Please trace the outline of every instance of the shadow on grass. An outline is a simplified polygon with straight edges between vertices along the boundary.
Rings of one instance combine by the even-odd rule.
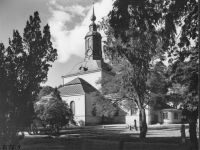
[[[178,144],[181,143],[181,138],[179,137],[148,137],[144,139],[140,139],[139,136],[140,135],[135,135],[136,134],[132,135],[129,136],[127,135],[115,136],[116,137],[110,136],[106,136],[96,137],[88,138],[91,139],[101,140],[114,141],[120,141],[123,137],[124,141],[125,142],[136,142],[151,143],[174,143]],[[189,142],[189,138],[186,138],[186,141]]]

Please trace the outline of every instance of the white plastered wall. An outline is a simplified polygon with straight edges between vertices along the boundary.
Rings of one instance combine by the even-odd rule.
[[[167,111],[163,110],[161,111],[163,115],[164,111],[166,113],[168,113],[168,119],[163,119],[163,123],[166,124],[181,123],[181,119],[182,113],[181,111]],[[176,120],[174,117],[174,113],[177,113],[178,114],[178,118]]]
[[[62,100],[66,101],[70,108],[70,104],[73,100],[75,103],[75,113],[74,117],[75,121],[81,121],[85,122],[85,95],[77,95],[73,96],[62,96]]]

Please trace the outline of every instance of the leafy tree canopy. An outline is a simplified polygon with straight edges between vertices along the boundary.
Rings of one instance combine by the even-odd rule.
[[[198,25],[198,4],[196,0],[182,0],[178,1],[170,0],[128,0],[124,1],[120,0],[116,0],[113,4],[113,8],[108,15],[108,17],[103,19],[100,25],[107,35],[107,41],[105,42],[104,51],[107,56],[114,64],[122,61],[128,63],[126,66],[127,70],[123,72],[123,83],[126,83],[124,87],[129,93],[136,93],[138,100],[138,106],[141,112],[144,108],[144,104],[148,94],[148,75],[150,74],[152,65],[155,58],[159,58],[162,62],[164,60],[163,53],[167,51],[170,57],[174,52],[174,47],[177,43],[180,49],[177,51],[179,59],[183,56],[182,49],[191,45],[189,40],[193,39],[195,42],[195,46],[198,46],[197,38],[198,34],[197,23]],[[177,26],[181,27],[181,32],[178,37],[179,41],[177,39]],[[145,126],[145,114],[142,114],[144,128]]]
[[[38,96],[38,100],[39,100],[44,96],[51,94],[51,92],[55,91],[53,90],[55,89],[50,86],[45,86],[43,87],[42,88],[39,93]]]
[[[117,113],[118,106],[115,101],[111,100],[112,99],[107,98],[100,93],[101,92],[95,91],[97,92],[93,92],[91,96],[92,97],[93,111],[91,113],[96,115],[97,112],[101,113],[100,114],[100,116],[112,117],[113,116]]]
[[[30,19],[28,20],[22,37],[17,30],[13,30],[13,38],[9,40],[9,45],[7,49],[1,43],[0,50],[0,79],[2,86],[0,93],[1,97],[0,102],[0,113],[4,117],[0,117],[0,143],[7,144],[11,144],[18,143],[19,141],[16,134],[21,127],[29,126],[35,116],[34,112],[33,103],[37,97],[39,90],[39,83],[47,81],[47,74],[52,64],[57,58],[57,50],[52,47],[50,28],[48,24],[43,28],[43,34],[40,29],[40,23],[41,23],[38,12],[34,12],[34,16],[30,16]]]
[[[178,57],[174,58],[172,63],[170,65],[170,70],[171,76],[170,74],[171,81],[177,85],[177,84],[184,88],[184,92],[179,91],[181,92],[178,94],[181,94],[183,98],[183,101],[182,101],[185,107],[186,108],[191,111],[197,109],[198,103],[198,70],[199,64],[198,53],[197,48],[191,48],[190,51],[186,52],[188,53],[188,57],[185,57],[182,61],[179,54]],[[177,93],[177,90],[172,87],[175,91],[174,93]]]

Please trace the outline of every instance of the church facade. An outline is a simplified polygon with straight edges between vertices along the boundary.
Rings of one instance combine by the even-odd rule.
[[[94,7],[93,9],[93,13],[91,17],[91,23],[89,26],[89,31],[85,37],[85,57],[84,61],[80,62],[74,66],[72,70],[66,75],[62,76],[64,87],[60,88],[61,95],[62,99],[66,101],[70,106],[74,114],[75,121],[80,123],[80,125],[86,125],[99,124],[102,122],[102,118],[97,111],[95,115],[91,112],[93,111],[91,96],[91,93],[99,89],[100,89],[101,85],[95,83],[100,79],[105,78],[108,76],[114,76],[111,72],[111,68],[109,64],[105,63],[102,57],[101,42],[101,38],[102,40],[101,34],[97,31],[97,27],[95,23],[96,18],[94,14]],[[116,116],[113,122],[120,123],[125,123],[125,114],[123,114],[119,111],[118,116]],[[70,89],[71,93],[70,91],[66,89]]]
[[[89,26],[89,31],[85,37],[85,57],[84,61],[80,62],[74,66],[72,70],[67,74],[62,77],[64,86],[58,89],[63,100],[67,102],[70,107],[74,115],[74,118],[78,125],[87,125],[102,124],[102,118],[97,111],[97,113],[92,113],[93,109],[91,97],[91,93],[100,89],[101,85],[95,83],[100,79],[106,78],[108,76],[113,76],[109,64],[105,63],[102,57],[101,42],[101,34],[97,31],[97,27],[95,23],[96,18],[94,14],[94,7],[93,9],[93,13],[91,17],[91,23]],[[118,112],[116,116],[114,116],[108,120],[104,120],[104,123],[117,123],[133,125],[135,121],[139,126],[139,111],[132,112],[122,107],[124,106],[119,106]],[[162,106],[157,104],[147,106],[146,112],[146,116],[147,124],[158,123],[163,123],[165,119],[162,114],[166,113],[168,108],[173,109],[167,106],[156,108],[157,105]],[[175,121],[180,123],[181,114],[179,110],[177,119]],[[121,97],[115,97],[115,96],[110,99],[115,100]],[[48,99],[52,96],[48,95],[44,97]],[[163,112],[162,109],[167,109]],[[173,113],[172,116],[173,119]]]

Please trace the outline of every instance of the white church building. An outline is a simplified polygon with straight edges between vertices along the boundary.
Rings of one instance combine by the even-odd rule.
[[[92,112],[93,108],[91,98],[91,93],[99,89],[101,86],[99,83],[97,86],[96,81],[102,78],[113,75],[111,72],[111,68],[109,64],[105,63],[102,57],[101,34],[97,31],[97,27],[95,23],[96,18],[94,14],[94,8],[93,13],[91,17],[91,23],[89,26],[89,31],[85,37],[85,60],[76,64],[70,72],[62,77],[64,86],[58,89],[63,100],[67,102],[72,110],[74,117],[75,121],[82,125],[87,125],[102,124],[102,118],[98,112],[94,115]],[[162,110],[169,108],[174,110],[169,112],[177,112],[175,120],[172,113],[170,118],[173,119],[170,123],[178,122],[180,122],[181,116],[181,112],[172,108],[167,106],[154,109],[154,106],[148,106],[148,109],[146,111],[147,120],[147,124],[156,123],[163,123],[165,119],[168,119],[166,114],[163,119],[163,114],[167,112]],[[111,117],[110,120],[105,120],[109,123],[134,124],[134,119],[139,125],[139,112],[132,112],[128,110],[123,109],[123,106],[119,106],[118,112],[116,116]],[[48,95],[43,98],[50,98]]]

